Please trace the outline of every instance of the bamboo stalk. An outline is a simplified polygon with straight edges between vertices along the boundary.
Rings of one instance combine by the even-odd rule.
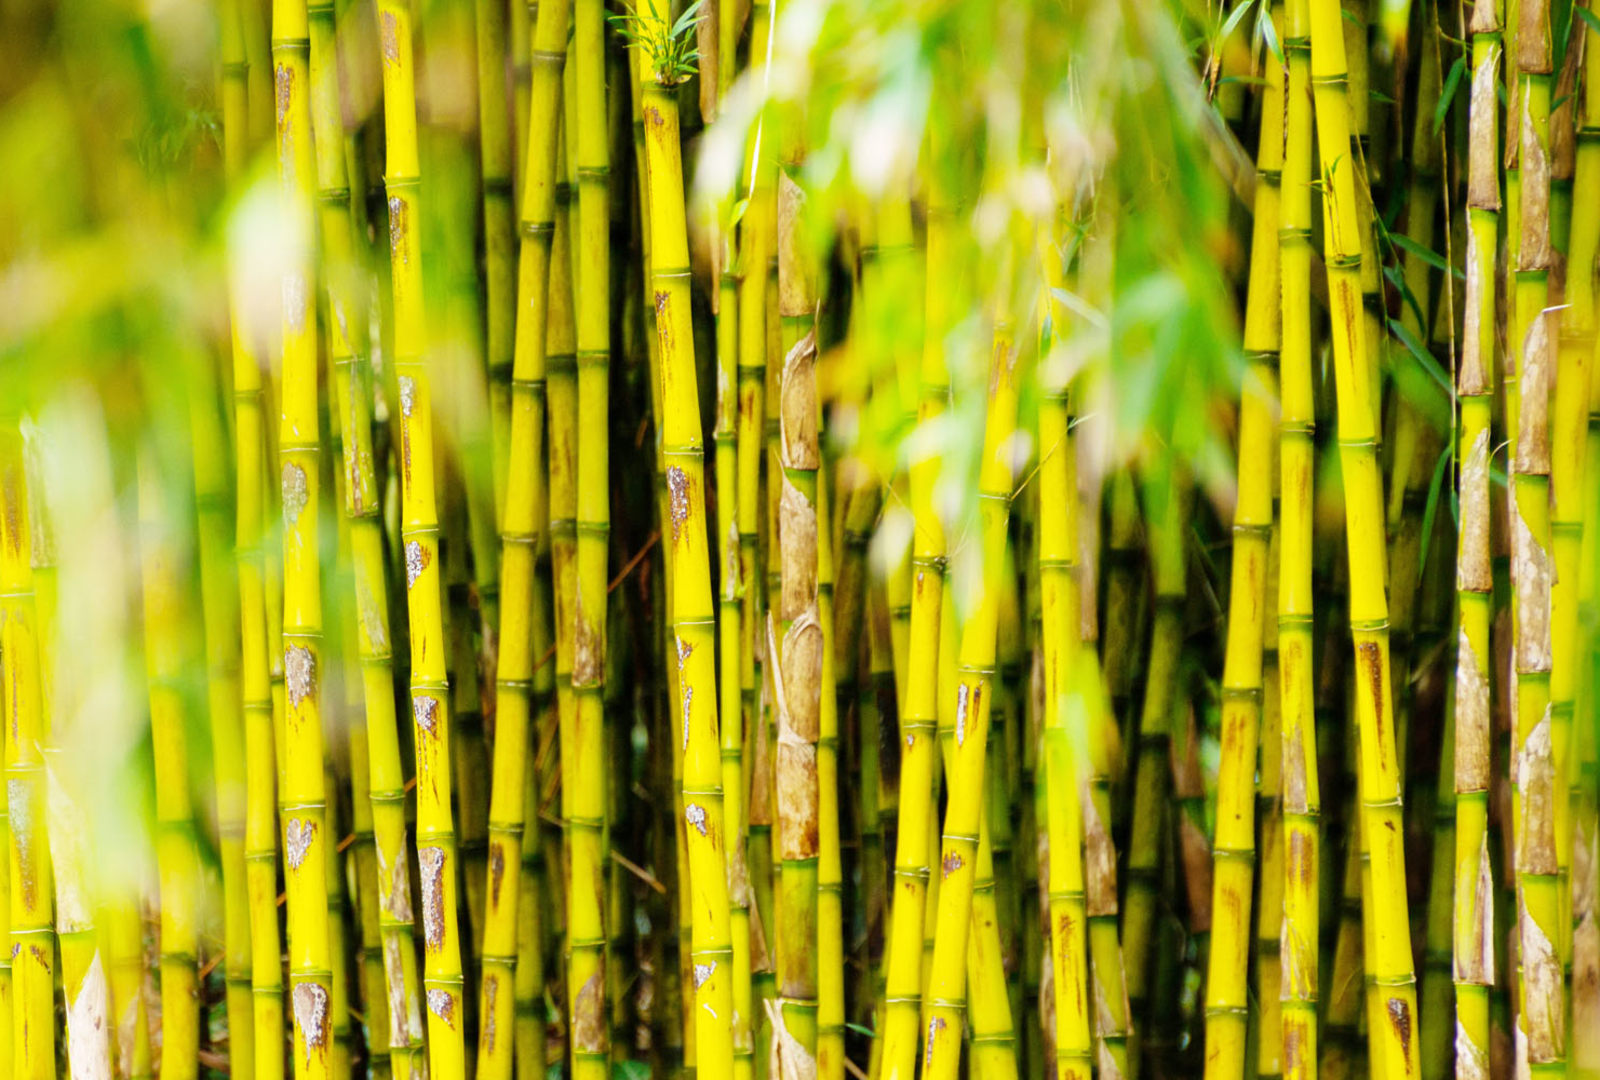
[[[256,1080],[280,1080],[283,1074],[285,1041],[280,931],[276,906],[278,850],[276,816],[277,761],[269,664],[262,522],[265,436],[262,414],[262,372],[238,314],[243,310],[237,279],[230,283],[232,320],[235,450],[235,545],[240,614],[241,688],[246,768],[245,815],[245,872],[250,916],[252,1017],[256,1051],[251,1071]],[[117,992],[113,970],[113,1006],[128,1004]],[[127,1076],[131,1074],[121,1053],[118,1060]],[[118,1010],[119,1029],[128,1022]],[[143,1030],[142,1011],[135,1024]]]
[[[139,461],[139,497],[146,664],[155,770],[157,832],[156,851],[160,882],[160,973],[162,1028],[161,1074],[164,1078],[197,1076],[194,1051],[200,1045],[197,981],[199,867],[190,797],[185,707],[181,684],[187,653],[182,547],[158,482],[161,472],[154,450],[146,449]],[[13,940],[27,924],[20,917],[17,900],[48,880],[47,865],[22,857],[26,872],[19,878],[13,861]],[[18,1039],[17,1064],[22,1075],[53,1075],[30,1062],[26,1036]],[[34,807],[18,803],[16,785],[12,789],[13,841],[19,840],[18,822],[34,808],[43,811],[42,790]],[[18,1034],[39,1021],[22,1013],[26,985],[17,971]],[[8,657],[24,656],[14,638],[5,642]],[[8,768],[14,769],[26,761],[8,754]],[[24,677],[9,663],[6,680]],[[8,751],[13,737],[8,724]],[[8,497],[21,494],[8,487]],[[7,686],[8,699],[17,691]],[[12,576],[10,589],[20,583]]]
[[[1226,648],[1222,678],[1221,761],[1217,785],[1217,812],[1213,846],[1213,924],[1206,987],[1206,1077],[1211,1080],[1243,1076],[1249,1020],[1247,961],[1255,857],[1255,771],[1263,693],[1263,637],[1273,511],[1271,485],[1274,451],[1271,429],[1281,328],[1278,243],[1275,228],[1280,219],[1278,178],[1283,164],[1283,94],[1268,93],[1257,157],[1258,177],[1244,340],[1250,364],[1242,392],[1239,432],[1239,489],[1233,524],[1233,548]],[[1268,63],[1268,79],[1282,81],[1281,67]]]
[[[739,224],[738,283],[735,304],[738,321],[738,410],[735,433],[737,479],[734,494],[739,545],[738,579],[741,590],[740,684],[742,725],[749,751],[743,758],[749,794],[745,840],[745,877],[742,889],[735,886],[733,924],[736,944],[739,938],[737,904],[745,902],[751,985],[748,1015],[753,1077],[765,1080],[769,1064],[768,1002],[776,997],[776,981],[772,948],[772,772],[766,708],[758,688],[757,659],[764,642],[762,630],[770,603],[760,559],[765,505],[764,483],[772,483],[763,468],[768,411],[777,405],[767,399],[768,352],[767,266],[774,247],[775,227],[771,157],[759,153],[762,127],[758,124],[747,147],[747,204]],[[763,70],[770,26],[770,7],[765,3],[753,3],[750,14],[750,79]],[[733,878],[738,882],[738,862],[734,862]]]
[[[1465,332],[1457,386],[1460,414],[1457,455],[1460,526],[1457,554],[1458,641],[1456,667],[1454,784],[1456,799],[1453,939],[1457,1072],[1468,1078],[1488,1075],[1490,1046],[1489,988],[1494,984],[1494,898],[1488,839],[1491,704],[1489,635],[1494,603],[1490,545],[1490,431],[1494,392],[1496,282],[1495,253],[1500,201],[1497,144],[1496,69],[1500,56],[1496,3],[1478,0],[1471,16],[1473,73],[1469,118]]]
[[[606,966],[607,934],[605,874],[609,867],[605,762],[607,742],[603,700],[606,650],[606,566],[609,530],[608,449],[608,378],[610,345],[606,299],[609,283],[604,32],[604,14],[599,0],[575,0],[572,19],[572,98],[568,105],[568,145],[575,179],[576,211],[571,236],[574,265],[576,396],[575,542],[572,599],[573,641],[571,684],[575,710],[571,741],[563,740],[563,756],[575,759],[564,779],[575,785],[565,806],[568,863],[572,886],[567,910],[572,1061],[575,1080],[608,1073],[608,986],[615,987]]]
[[[1170,734],[1183,640],[1187,515],[1187,483],[1175,476],[1165,477],[1164,490],[1150,494],[1155,607],[1145,691],[1137,732],[1138,759],[1135,771],[1131,830],[1128,851],[1128,884],[1123,913],[1122,936],[1129,1003],[1133,1017],[1147,1017],[1151,951],[1158,897],[1160,865],[1165,846],[1163,824],[1168,799]]]
[[[1082,765],[1074,760],[1074,732],[1068,718],[1068,689],[1076,673],[1082,598],[1079,562],[1077,460],[1066,351],[1059,346],[1068,338],[1064,307],[1057,298],[1063,286],[1065,254],[1053,245],[1044,249],[1044,303],[1050,329],[1050,348],[1041,351],[1040,381],[1043,390],[1038,417],[1040,442],[1038,547],[1041,618],[1040,643],[1044,702],[1043,741],[1046,856],[1040,866],[1047,911],[1053,1011],[1043,1019],[1052,1034],[1057,1080],[1087,1080],[1091,1073],[1091,1048],[1081,807],[1076,796],[1081,787]]]
[[[690,892],[693,1007],[685,1000],[685,1014],[694,1013],[695,1069],[701,1080],[726,1080],[733,1068],[732,1015],[732,944],[723,842],[723,801],[715,674],[715,624],[707,537],[703,458],[688,290],[688,257],[675,83],[680,76],[673,63],[673,40],[665,19],[652,7],[649,13],[635,12],[637,34],[645,47],[642,110],[649,189],[651,298],[655,310],[662,410],[657,416],[667,485],[673,596],[671,614],[681,697],[682,797],[688,860],[679,873],[687,871]],[[800,673],[786,647],[784,680]],[[779,788],[780,824],[784,824],[784,792]]]
[[[935,776],[938,760],[938,667],[946,567],[944,530],[933,500],[933,487],[939,473],[939,459],[931,455],[911,465],[908,478],[914,525],[911,560],[911,583],[903,694],[899,695],[900,782],[885,983],[885,1011],[881,1073],[887,1080],[911,1080],[922,1046],[921,1020],[925,972],[923,950],[930,891],[931,839],[936,817]],[[925,290],[925,335],[921,355],[903,354],[901,364],[916,371],[919,425],[935,424],[946,407],[949,391],[942,336],[946,327],[947,300],[936,287]],[[936,186],[930,192],[927,216],[927,277],[934,281],[951,259],[952,212]]]
[[[231,1074],[246,1080],[253,1075],[254,1045],[251,999],[251,959],[250,918],[245,861],[246,771],[240,689],[239,630],[239,594],[230,552],[233,536],[228,490],[226,436],[209,370],[201,365],[199,390],[190,400],[192,454],[198,522],[198,551],[204,619],[209,714],[223,898],[226,1002],[230,1019],[228,1048]],[[81,886],[66,888],[69,899],[82,904]],[[64,888],[58,883],[58,900]]]
[[[1550,711],[1551,653],[1550,600],[1550,443],[1548,425],[1550,349],[1548,276],[1552,261],[1549,215],[1549,125],[1551,66],[1547,5],[1540,0],[1521,0],[1517,33],[1518,95],[1521,179],[1519,244],[1513,297],[1522,338],[1513,340],[1517,353],[1520,401],[1512,461],[1512,563],[1515,695],[1513,814],[1518,892],[1518,959],[1521,969],[1519,1027],[1526,1039],[1528,1062],[1535,1071],[1564,1068],[1566,1053],[1564,983],[1558,949],[1563,936],[1557,875],[1554,740]]]
[[[1382,1060],[1383,1074],[1393,1080],[1417,1075],[1415,995],[1409,936],[1400,809],[1401,790],[1396,757],[1388,649],[1388,609],[1382,572],[1382,491],[1375,450],[1378,431],[1370,409],[1373,392],[1365,341],[1350,331],[1361,317],[1356,307],[1365,244],[1358,220],[1357,176],[1352,164],[1343,34],[1337,4],[1313,0],[1310,11],[1312,81],[1319,146],[1323,163],[1327,255],[1339,413],[1340,458],[1347,515],[1346,535],[1350,570],[1350,622],[1356,665],[1356,713],[1360,734],[1360,802],[1366,837],[1372,846],[1371,871],[1373,904],[1367,908],[1371,930],[1366,966],[1383,1001],[1382,1022],[1370,1031],[1373,1058]]]
[[[460,1080],[465,1074],[463,983],[458,931],[455,918],[457,883],[455,827],[451,811],[450,721],[439,578],[433,418],[433,383],[429,373],[428,332],[422,289],[421,210],[411,12],[405,5],[386,1],[377,7],[382,63],[387,158],[386,167],[394,322],[394,366],[399,382],[401,511],[411,661],[410,686],[416,758],[418,859],[420,872],[429,1073],[437,1080]]]
[[[4,620],[0,633],[6,713],[4,745],[8,794],[9,870],[13,1063],[11,1075],[21,1078],[53,1078],[56,1072],[54,1029],[55,938],[51,868],[45,815],[46,795],[41,743],[47,736],[31,558],[32,543],[21,431],[14,420],[0,429],[0,495],[6,507],[0,531],[0,607]],[[172,884],[171,947],[170,989],[178,994],[186,957],[190,990],[194,971],[194,866],[192,824],[187,815],[187,789],[158,807],[158,821],[177,833],[170,843],[162,836],[163,878]],[[182,999],[173,996],[172,1044],[183,1046],[186,1032],[194,1032],[194,1007],[185,1014]],[[174,732],[170,726],[154,727],[158,768],[175,763],[160,753]],[[184,784],[180,726],[176,777]],[[164,958],[162,987],[167,993],[170,973]],[[173,1062],[171,1076],[183,1076],[181,1062]]]
[[[535,666],[532,606],[546,500],[543,431],[546,409],[546,357],[552,287],[552,249],[556,225],[556,173],[562,73],[572,4],[558,0],[540,6],[534,29],[533,55],[535,91],[529,117],[521,199],[522,239],[518,265],[512,365],[507,388],[504,453],[498,455],[504,488],[500,534],[501,598],[495,702],[497,728],[489,806],[490,851],[483,952],[484,974],[480,988],[478,1065],[486,1079],[511,1075],[513,1039],[506,1036],[516,1028],[514,987],[528,785],[527,755],[534,720],[530,695]]]
[[[979,575],[967,587],[977,589],[961,638],[952,749],[948,766],[950,795],[942,832],[939,895],[929,991],[925,1068],[931,1080],[948,1080],[956,1075],[964,1014],[967,1010],[967,962],[980,837],[985,755],[992,701],[997,619],[1013,481],[1006,447],[1016,424],[1018,371],[1010,324],[997,317],[991,347],[984,443],[979,481],[980,552]]]
[[[1314,1080],[1317,1074],[1320,928],[1321,802],[1318,772],[1314,669],[1313,522],[1316,424],[1311,313],[1312,129],[1307,0],[1288,0],[1283,41],[1288,66],[1279,236],[1282,289],[1280,365],[1278,628],[1284,845],[1280,958],[1282,1005],[1282,1070],[1285,1080]]]

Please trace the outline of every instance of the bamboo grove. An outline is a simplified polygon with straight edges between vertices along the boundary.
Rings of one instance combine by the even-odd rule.
[[[0,1077],[836,1080],[1600,1077],[1600,13],[1591,0],[1291,0],[838,4],[814,0],[185,0],[159,5],[23,0],[0,18],[0,540],[0,667],[4,736]]]

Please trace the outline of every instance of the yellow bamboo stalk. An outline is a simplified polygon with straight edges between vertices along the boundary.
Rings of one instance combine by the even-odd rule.
[[[1566,933],[1560,924],[1556,827],[1562,815],[1555,809],[1557,754],[1550,707],[1552,664],[1551,619],[1549,382],[1552,365],[1548,275],[1553,262],[1549,215],[1551,58],[1548,6],[1543,0],[1520,0],[1516,41],[1519,76],[1516,99],[1520,140],[1520,225],[1513,301],[1522,338],[1511,342],[1517,353],[1520,400],[1512,460],[1513,503],[1511,528],[1515,695],[1513,790],[1514,841],[1518,888],[1518,960],[1521,969],[1519,1027],[1525,1037],[1529,1066],[1538,1073],[1564,1070],[1566,1054],[1566,1006],[1559,946]]]
[[[900,783],[885,981],[885,1011],[881,1073],[887,1080],[911,1080],[922,1048],[922,991],[926,975],[923,952],[933,846],[930,842],[936,828],[935,771],[938,761],[938,665],[946,567],[944,530],[933,500],[933,485],[939,474],[939,458],[931,455],[912,463],[907,479],[914,520],[906,640],[898,652],[904,655],[905,676],[900,701]],[[950,303],[939,287],[925,290],[925,333],[921,354],[905,353],[899,363],[910,371],[899,374],[900,381],[918,385],[918,425],[936,422],[945,409],[949,391],[942,336]],[[950,261],[954,211],[933,187],[927,207],[927,280],[939,282]]]
[[[245,871],[250,923],[252,1018],[256,1052],[251,1071],[256,1080],[281,1080],[284,1067],[284,1029],[281,937],[276,903],[278,849],[276,815],[277,758],[269,658],[262,519],[264,504],[264,448],[262,371],[238,314],[244,310],[237,280],[230,282],[232,320],[235,451],[235,542],[240,619],[241,685],[246,770],[245,811]]]
[[[723,850],[723,803],[715,676],[715,628],[705,510],[704,467],[695,370],[677,107],[673,88],[680,75],[671,62],[671,39],[665,15],[654,8],[634,13],[650,77],[644,80],[642,110],[649,187],[650,275],[659,361],[662,411],[657,416],[665,465],[673,579],[672,617],[681,697],[682,786],[692,917],[693,1003],[684,1002],[684,1012],[695,1016],[695,1069],[701,1080],[728,1080],[733,1066],[730,915]],[[784,652],[784,681],[801,673]],[[811,396],[805,416],[814,425],[815,399]]]
[[[163,473],[153,450],[145,449],[139,459],[139,497],[146,667],[154,755],[161,934],[160,975],[162,1015],[161,1072],[163,1079],[198,1075],[199,1020],[196,972],[198,948],[198,859],[190,797],[182,678],[187,661],[185,614],[187,599],[182,588],[184,551],[161,482]],[[16,911],[19,892],[30,888],[13,873],[13,937],[20,926]],[[18,1064],[21,1075],[40,1075],[22,1071],[25,1040],[19,1038]],[[13,797],[13,838],[17,837],[18,808]],[[20,981],[17,987],[19,1012],[24,989]],[[19,1034],[25,1018],[18,1016]]]
[[[386,1000],[384,1008],[391,1068],[397,1080],[403,1080],[423,1067],[422,997],[417,980],[403,772],[393,689],[393,667],[380,499],[374,470],[371,427],[373,392],[370,358],[360,349],[340,357],[335,364],[335,384],[342,439],[342,507],[350,538],[356,638],[364,713],[364,764],[352,753],[351,772],[361,771],[365,800],[353,793],[353,798],[367,805],[355,813],[358,823],[369,813],[373,838],[372,875],[360,874],[361,889],[375,894]],[[377,1019],[369,1016],[369,1030]]]
[[[1283,825],[1281,971],[1281,1068],[1285,1080],[1316,1080],[1318,1059],[1317,995],[1319,986],[1321,841],[1315,705],[1312,565],[1315,461],[1315,402],[1311,330],[1312,127],[1307,0],[1288,0],[1283,40],[1287,64],[1279,238],[1281,263],[1280,415],[1278,431],[1280,505],[1277,619]]]
[[[1494,982],[1494,884],[1490,867],[1488,833],[1491,728],[1490,633],[1494,603],[1490,540],[1490,437],[1496,340],[1496,252],[1500,199],[1497,142],[1497,68],[1501,54],[1497,5],[1493,0],[1477,0],[1471,18],[1473,68],[1469,112],[1466,284],[1462,361],[1458,373],[1459,426],[1457,448],[1460,527],[1457,554],[1457,637],[1454,775],[1456,822],[1453,868],[1453,969],[1456,1013],[1455,1040],[1458,1075],[1469,1077],[1488,1076],[1490,1045],[1490,988]]]
[[[513,135],[511,107],[505,76],[512,35],[511,22],[521,23],[520,37],[526,40],[528,18],[521,4],[486,0],[474,0],[478,138],[482,190],[484,345],[492,439],[489,444],[494,490],[495,522],[503,519],[508,463],[519,258],[517,193],[513,189],[515,139]],[[488,636],[497,633],[499,620],[485,624]],[[478,561],[495,563],[485,555]]]
[[[1283,68],[1268,62],[1268,79],[1280,88],[1267,94],[1257,157],[1258,180],[1243,344],[1250,364],[1242,390],[1239,429],[1239,487],[1233,525],[1233,546],[1227,638],[1223,672],[1222,742],[1213,851],[1213,921],[1206,989],[1206,1077],[1211,1080],[1243,1076],[1249,1015],[1247,970],[1255,856],[1255,775],[1263,692],[1263,637],[1273,511],[1271,486],[1274,464],[1272,417],[1281,326],[1277,229],[1280,221],[1278,176],[1283,166]]]
[[[528,784],[527,755],[533,718],[530,696],[534,671],[532,612],[537,560],[546,511],[543,432],[546,408],[546,350],[556,209],[555,190],[561,78],[572,4],[558,0],[540,5],[533,44],[535,90],[529,115],[522,197],[522,241],[517,274],[518,301],[515,314],[503,452],[496,455],[502,485],[499,652],[495,696],[496,730],[507,734],[496,738],[489,803],[489,886],[486,901],[478,1056],[480,1073],[488,1079],[511,1076],[516,1019],[514,986]]]
[[[995,324],[989,367],[989,393],[979,480],[980,574],[968,587],[976,588],[960,643],[952,751],[948,767],[950,791],[941,843],[939,896],[928,1002],[929,1016],[924,1064],[929,1080],[950,1080],[956,1075],[966,1003],[967,959],[980,831],[985,756],[992,699],[997,624],[1013,479],[1007,446],[1016,426],[1018,382],[1017,357],[1009,324],[1002,317]]]
[[[204,618],[208,697],[224,909],[224,966],[229,1025],[230,1074],[248,1080],[253,1075],[254,1045],[251,1000],[251,962],[250,917],[245,864],[245,761],[240,689],[239,629],[239,595],[230,550],[233,540],[228,488],[226,437],[210,372],[202,367],[198,389],[190,399],[191,441],[198,520],[198,551]]]
[[[1586,517],[1586,489],[1597,482],[1586,461],[1588,390],[1594,366],[1595,310],[1595,256],[1600,244],[1600,209],[1594,196],[1600,191],[1600,147],[1593,126],[1600,103],[1600,52],[1586,40],[1582,51],[1583,85],[1576,109],[1572,104],[1575,50],[1572,43],[1558,94],[1567,97],[1552,131],[1552,144],[1565,146],[1574,159],[1568,199],[1571,209],[1559,344],[1552,388],[1550,506],[1554,574],[1551,589],[1552,674],[1550,690],[1557,792],[1555,829],[1560,880],[1560,956],[1569,967],[1574,1008],[1579,984],[1572,932],[1577,920],[1573,899],[1576,888],[1575,814],[1585,798],[1579,762],[1592,735],[1577,708],[1582,675],[1579,615],[1584,533],[1594,527]],[[1575,1067],[1580,1018],[1574,1015],[1570,1026]]]
[[[1146,1016],[1150,986],[1151,954],[1165,834],[1163,823],[1168,798],[1170,733],[1183,641],[1187,515],[1185,482],[1175,474],[1161,479],[1160,491],[1152,490],[1149,498],[1155,606],[1144,698],[1137,731],[1138,759],[1134,781],[1133,812],[1128,858],[1128,885],[1123,911],[1122,936],[1128,995],[1133,1016]]]
[[[455,916],[457,883],[455,828],[451,810],[452,786],[449,709],[441,601],[433,421],[433,387],[429,373],[428,332],[423,293],[423,263],[412,16],[407,4],[385,0],[377,9],[381,49],[387,159],[386,168],[394,323],[394,367],[399,383],[401,509],[412,668],[409,679],[417,766],[417,840],[421,887],[425,1001],[427,1005],[429,1072],[437,1080],[461,1080],[466,1075],[461,955]]]
[[[1383,578],[1382,482],[1375,453],[1378,428],[1370,407],[1373,391],[1365,338],[1349,329],[1359,325],[1358,299],[1365,239],[1358,223],[1357,173],[1353,165],[1342,18],[1336,2],[1310,0],[1312,86],[1323,175],[1330,304],[1335,329],[1333,333],[1341,463],[1347,519],[1346,533],[1350,571],[1350,623],[1354,649],[1361,813],[1371,854],[1372,904],[1365,908],[1370,931],[1366,968],[1383,1003],[1379,1024],[1370,1031],[1371,1055],[1391,1080],[1417,1075],[1415,987],[1406,902],[1400,778],[1396,756],[1388,648],[1388,610]]]
[[[61,953],[61,968],[66,1010],[65,1026],[68,1073],[74,1080],[112,1076],[110,1004],[106,965],[102,959],[100,932],[96,929],[91,847],[94,835],[77,783],[63,771],[71,766],[60,749],[45,749],[49,842],[55,890],[56,927]]]
[[[29,510],[21,432],[14,419],[0,428],[0,496],[6,508],[0,528],[0,651],[4,654],[3,677],[6,716],[4,751],[8,789],[10,926],[13,1021],[12,1076],[25,1079],[55,1077],[54,1001],[55,953],[52,880],[45,815],[45,782],[41,746],[45,732],[31,553]],[[189,980],[193,986],[193,836],[191,823],[183,835],[189,846],[189,863],[173,862],[174,882],[185,881],[189,896],[173,896],[175,938],[188,931]],[[181,1003],[174,999],[173,1041],[180,1046],[185,1032]],[[178,940],[174,953],[183,950],[183,940]]]
[[[740,592],[740,717],[748,752],[742,753],[741,788],[749,793],[742,855],[730,858],[730,875],[734,883],[732,926],[737,950],[741,938],[739,904],[745,905],[743,938],[748,941],[751,986],[743,1017],[748,1029],[752,1076],[764,1080],[768,1067],[765,1003],[776,994],[774,963],[769,941],[773,908],[771,901],[771,747],[767,737],[767,713],[758,690],[757,660],[769,598],[760,559],[763,527],[765,439],[768,411],[777,405],[766,398],[769,357],[767,351],[768,321],[772,314],[767,303],[768,263],[774,247],[775,226],[771,156],[758,153],[762,127],[758,124],[749,140],[746,203],[738,234],[738,286],[734,299],[738,328],[735,510],[739,544],[738,573]],[[755,79],[763,70],[770,26],[770,5],[756,2],[751,9],[749,78]],[[736,1053],[743,1055],[746,1046],[736,1041]]]
[[[1056,1080],[1089,1080],[1092,1058],[1088,987],[1087,918],[1082,851],[1082,809],[1076,794],[1081,790],[1082,763],[1075,760],[1073,724],[1069,723],[1068,688],[1076,674],[1082,599],[1080,575],[1077,459],[1067,353],[1063,347],[1068,331],[1065,309],[1057,297],[1065,282],[1065,254],[1052,244],[1043,251],[1044,307],[1050,342],[1040,350],[1038,566],[1041,607],[1040,637],[1044,711],[1042,756],[1045,773],[1045,839],[1048,849],[1039,869],[1047,910],[1052,1011],[1043,1018],[1054,1046]]]

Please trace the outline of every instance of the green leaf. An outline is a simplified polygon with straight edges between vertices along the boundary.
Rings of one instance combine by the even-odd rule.
[[[1465,57],[1458,57],[1452,65],[1443,85],[1434,113],[1432,131],[1435,136],[1439,134],[1466,68]]]
[[[1416,319],[1416,325],[1423,327],[1428,324],[1423,314],[1419,300],[1415,297],[1406,282],[1399,268],[1392,266],[1384,266],[1382,270],[1385,278],[1401,295],[1402,300],[1411,311]]]
[[[1447,402],[1451,396],[1452,390],[1449,378],[1432,355],[1425,350],[1408,329],[1395,319],[1389,318],[1387,322],[1391,332],[1400,341],[1422,369],[1442,391]],[[1429,403],[1418,402],[1419,409],[1427,410]]]
[[[1592,11],[1585,7],[1574,5],[1573,9],[1576,15],[1582,19],[1588,26],[1591,31],[1600,34],[1600,15],[1597,15]]]
[[[698,20],[700,10],[705,0],[695,0],[692,4],[684,10],[673,24],[670,31],[670,36],[676,38],[682,35],[687,29],[692,28]]]
[[[1434,524],[1441,492],[1444,488],[1443,481],[1453,456],[1453,448],[1448,439],[1434,468],[1425,502],[1420,539],[1420,552],[1417,572],[1419,579],[1426,565],[1430,547],[1431,534]]]
[[[1442,255],[1420,244],[1403,234],[1391,233],[1388,237],[1392,243],[1404,251],[1420,259],[1434,269],[1460,277],[1465,276],[1451,267]]]
[[[1369,99],[1375,101],[1389,105],[1396,105],[1395,99],[1375,89],[1369,89]]]
[[[1280,65],[1284,63],[1284,55],[1268,8],[1264,5],[1259,8],[1257,18],[1257,31],[1264,40],[1267,48]]]
[[[1222,25],[1218,37],[1218,41],[1226,41],[1254,4],[1255,0],[1241,0],[1230,13]]]
[[[844,1026],[849,1030],[869,1038],[876,1038],[875,1032],[872,1029],[859,1024],[853,1023],[847,1021]]]

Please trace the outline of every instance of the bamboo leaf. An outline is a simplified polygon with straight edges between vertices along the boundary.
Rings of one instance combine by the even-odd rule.
[[[1574,5],[1573,9],[1576,15],[1582,19],[1588,26],[1591,31],[1600,34],[1600,17],[1585,7]]]
[[[1438,507],[1440,494],[1444,489],[1443,481],[1453,457],[1453,445],[1447,440],[1434,468],[1426,498],[1421,530],[1419,563],[1417,572],[1419,577],[1425,568],[1430,550],[1430,540]]]
[[[1284,63],[1284,57],[1269,10],[1264,4],[1259,8],[1257,18],[1257,31],[1263,39],[1269,51],[1280,65]]]
[[[673,24],[670,31],[670,35],[675,38],[682,35],[698,21],[700,10],[705,0],[695,0],[692,4],[684,10]]]
[[[1254,4],[1256,0],[1244,0],[1236,5],[1222,25],[1218,37],[1219,42],[1224,41],[1230,36]]]
[[[1408,286],[1400,269],[1393,266],[1384,266],[1383,271],[1384,277],[1401,295],[1402,302],[1409,308],[1415,317],[1417,326],[1422,327],[1427,326],[1427,321],[1423,314],[1421,305]]]
[[[1432,131],[1434,135],[1439,134],[1466,68],[1465,57],[1458,57],[1452,65],[1447,76],[1434,112]]]
[[[1418,243],[1414,240],[1400,233],[1390,233],[1388,237],[1393,244],[1408,253],[1417,257],[1434,269],[1451,274],[1458,278],[1464,278],[1464,274],[1450,265],[1441,254]]]
[[[1418,381],[1405,365],[1396,364],[1396,377],[1413,384],[1413,404],[1440,430],[1445,430],[1449,422],[1449,402],[1453,393],[1450,380],[1437,361],[1397,319],[1387,319],[1390,332],[1403,344],[1427,378]],[[1443,395],[1436,397],[1425,392],[1430,380]]]

